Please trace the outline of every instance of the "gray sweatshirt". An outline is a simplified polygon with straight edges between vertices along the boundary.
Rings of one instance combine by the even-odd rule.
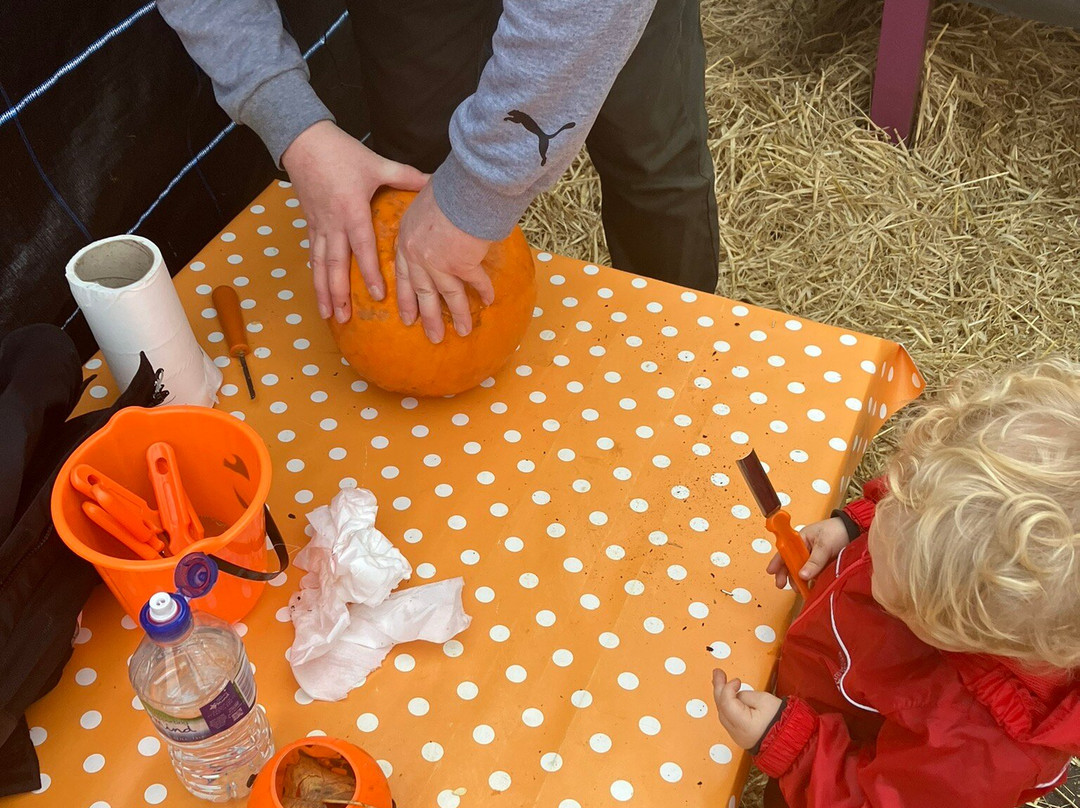
[[[553,186],[580,149],[611,86],[640,37],[657,0],[504,0],[503,13],[493,40],[493,56],[482,73],[477,91],[457,108],[450,123],[451,154],[432,176],[433,188],[438,206],[459,229],[486,240],[504,238],[536,195]],[[310,86],[308,69],[294,40],[284,31],[276,0],[157,0],[159,12],[180,37],[189,53],[211,78],[217,100],[234,121],[250,126],[263,140],[276,163],[295,137],[316,122],[334,118]]]

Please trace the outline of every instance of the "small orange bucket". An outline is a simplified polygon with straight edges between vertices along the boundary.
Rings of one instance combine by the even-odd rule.
[[[206,407],[172,406],[153,409],[131,407],[121,410],[71,454],[58,475],[51,497],[52,518],[58,534],[72,551],[95,566],[102,579],[134,621],[138,622],[141,608],[156,591],[174,591],[174,571],[180,555],[144,561],[86,517],[81,507],[85,499],[69,482],[73,467],[86,463],[151,504],[155,501],[147,468],[147,448],[162,440],[173,447],[188,497],[198,515],[228,526],[218,535],[209,536],[186,547],[182,554],[199,551],[214,557],[224,572],[212,590],[198,601],[198,608],[233,623],[249,613],[274,572],[267,572],[266,534],[269,526],[280,558],[287,565],[287,554],[265,505],[271,482],[271,465],[268,450],[256,431],[232,416]]]
[[[351,804],[367,806],[371,808],[391,808],[394,804],[386,777],[379,765],[368,753],[353,744],[340,739],[324,737],[308,737],[293,742],[278,751],[264,767],[254,782],[246,808],[282,808],[285,802],[284,767],[296,762],[301,750],[314,759],[343,759],[356,780],[356,786],[350,800]]]

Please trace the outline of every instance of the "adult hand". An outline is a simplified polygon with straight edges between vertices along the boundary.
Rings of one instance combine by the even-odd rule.
[[[338,322],[345,323],[350,317],[350,256],[355,256],[369,293],[376,300],[382,300],[387,292],[380,271],[371,219],[370,200],[380,186],[386,185],[405,190],[421,190],[429,178],[415,168],[380,157],[329,121],[320,121],[302,132],[282,155],[282,163],[295,187],[307,220],[313,278],[320,314],[325,319],[335,316]]]
[[[724,670],[716,669],[713,673],[714,695],[720,722],[728,732],[734,742],[744,749],[751,749],[761,741],[782,703],[780,699],[771,693],[749,690],[739,691],[741,683],[738,678],[728,681]]]
[[[802,580],[809,581],[816,577],[821,571],[850,541],[845,523],[838,516],[808,525],[800,532],[810,551],[810,557],[798,574]],[[767,572],[774,575],[777,588],[783,589],[789,581],[789,573],[780,556],[777,552],[767,566]]]
[[[493,287],[481,264],[491,243],[456,228],[438,207],[431,186],[426,185],[403,215],[396,244],[395,271],[398,307],[402,321],[407,325],[414,323],[419,316],[428,339],[435,344],[441,342],[445,334],[442,312],[442,300],[446,303],[457,333],[465,337],[472,330],[472,320],[466,287],[466,283],[475,289],[484,305],[490,305],[494,299]]]

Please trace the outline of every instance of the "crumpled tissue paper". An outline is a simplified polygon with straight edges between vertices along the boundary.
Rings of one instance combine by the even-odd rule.
[[[375,526],[377,504],[372,492],[362,489],[343,489],[329,504],[307,514],[314,533],[308,545],[296,555],[295,565],[308,571],[289,603],[295,638],[288,657],[297,682],[312,698],[328,701],[342,700],[350,690],[363,684],[367,675],[378,667],[395,644],[419,639],[443,644],[469,626],[471,618],[464,613],[461,596],[464,581],[461,577],[393,592],[394,587],[411,576],[411,564]]]

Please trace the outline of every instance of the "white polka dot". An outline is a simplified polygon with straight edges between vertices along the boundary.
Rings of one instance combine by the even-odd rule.
[[[683,772],[680,766],[673,762],[666,762],[660,766],[660,777],[667,782],[672,783],[679,782],[682,778]]]
[[[584,709],[590,706],[593,702],[593,698],[589,690],[581,689],[574,692],[571,696],[571,704],[578,709]]]
[[[699,601],[694,601],[688,607],[688,612],[692,618],[701,620],[706,618],[710,611],[708,606],[704,603]]]
[[[454,515],[449,518],[447,523],[449,527],[455,530],[461,530],[465,528],[467,524],[467,520],[462,515]]]
[[[545,609],[537,612],[535,620],[541,627],[549,627],[555,624],[557,618],[555,614],[550,610]]]
[[[416,568],[416,573],[418,577],[425,579],[431,579],[436,573],[436,568],[433,564],[426,562],[419,564]]]
[[[96,710],[90,710],[84,713],[83,713],[80,719],[80,725],[85,729],[93,729],[99,726],[102,720],[102,716],[100,712]]]
[[[142,756],[150,757],[158,753],[161,748],[161,742],[159,738],[155,736],[145,736],[138,742],[137,749]]]
[[[722,743],[718,743],[710,747],[709,756],[714,762],[723,765],[731,762],[734,757],[729,747]]]
[[[411,505],[411,500],[407,497],[402,496],[394,498],[392,504],[395,510],[402,511],[407,510]],[[408,542],[409,539],[409,533],[407,530],[405,537]]]
[[[489,603],[494,600],[495,594],[492,588],[487,586],[481,586],[475,591],[475,596],[478,601],[482,603]]]
[[[670,579],[674,581],[683,581],[687,576],[687,570],[683,565],[677,564],[673,564],[668,567],[667,574]]]
[[[639,678],[631,672],[623,672],[618,675],[617,680],[618,685],[623,689],[629,691],[635,690],[639,685]]]
[[[544,720],[544,715],[540,709],[530,707],[525,709],[522,713],[521,720],[527,726],[535,728],[541,725]]]
[[[781,434],[786,433],[788,429],[788,425],[784,421],[778,420],[774,420],[770,422],[770,428],[773,432]]]
[[[665,663],[665,668],[669,674],[680,675],[686,671],[686,664],[680,657],[668,657]]]
[[[770,542],[763,538],[755,538],[752,543],[752,547],[756,553],[765,554],[772,552],[772,546]]]
[[[521,551],[524,547],[524,542],[519,537],[513,536],[505,538],[504,546],[508,551],[516,553]]]
[[[661,730],[661,724],[658,719],[650,715],[646,715],[641,718],[638,725],[641,732],[648,736],[656,736]]]
[[[486,724],[480,724],[473,729],[473,738],[476,743],[483,745],[489,745],[495,738],[495,733],[492,727]]]
[[[589,742],[590,748],[594,751],[601,754],[608,752],[611,748],[612,742],[609,736],[603,733],[596,733],[590,737]]]
[[[421,697],[415,697],[408,702],[408,709],[411,714],[420,718],[429,712],[430,706],[427,700]]]
[[[563,563],[564,568],[567,572],[574,573],[578,573],[582,571],[583,567],[581,560],[575,557],[567,557]]]
[[[660,634],[664,629],[664,622],[659,618],[654,616],[650,616],[643,621],[643,626],[646,631],[651,634]]]
[[[877,367],[875,363],[869,360],[863,360],[860,364],[860,368],[867,373],[872,374],[876,373]]]
[[[291,611],[287,605],[276,610],[275,615],[276,620],[283,623],[291,621]]]
[[[449,658],[456,658],[461,656],[464,651],[464,646],[460,641],[452,639],[443,644],[443,654]]]
[[[478,694],[478,688],[476,684],[470,681],[464,681],[459,684],[456,690],[459,698],[468,701],[475,699]]]
[[[461,799],[452,791],[448,789],[444,789],[436,796],[436,803],[439,808],[460,808]]]
[[[691,699],[686,704],[686,712],[693,718],[702,718],[708,714],[709,709],[707,704],[703,701],[699,699]]]
[[[388,778],[392,776],[393,772],[393,768],[392,764],[388,761],[383,759],[378,759],[377,762],[384,774],[384,776]]]
[[[761,641],[767,643],[771,643],[775,641],[776,637],[776,631],[767,625],[760,625],[755,628],[755,636]]]
[[[730,563],[730,557],[725,552],[714,552],[710,557],[711,563],[718,567],[727,567]]]
[[[694,517],[689,522],[689,527],[696,532],[706,532],[709,528],[709,524],[707,520],[701,517]]]
[[[297,503],[304,504],[310,503],[313,499],[314,495],[310,490],[303,489],[295,493],[294,499]]]
[[[721,641],[711,642],[708,648],[711,655],[717,659],[725,659],[731,655],[731,647],[726,643]]]
[[[513,683],[521,683],[525,681],[527,677],[527,672],[525,668],[520,665],[515,664],[508,667],[505,672],[505,675],[508,680]]]
[[[552,660],[554,664],[560,667],[566,667],[573,663],[573,653],[567,649],[557,649],[552,655]]]
[[[604,647],[608,649],[614,649],[620,644],[620,638],[614,632],[603,632],[599,637],[599,643]]]
[[[88,686],[94,683],[97,678],[97,673],[93,668],[85,667],[77,671],[75,678],[76,683],[82,686]]]
[[[829,483],[823,479],[815,479],[812,483],[813,490],[821,494],[827,494],[831,492],[831,487]]]
[[[443,757],[444,751],[442,745],[436,742],[428,742],[423,745],[421,749],[421,755],[423,759],[429,762],[437,762]]]
[[[394,662],[395,667],[398,671],[405,672],[410,672],[416,667],[415,659],[412,655],[405,653],[400,653],[395,657]]]
[[[632,579],[627,581],[624,587],[625,592],[632,596],[639,596],[644,593],[645,589],[644,583],[637,579]]]
[[[795,462],[800,463],[804,463],[808,461],[809,457],[808,453],[800,449],[794,449],[789,454],[790,458]]]
[[[749,436],[745,432],[739,431],[731,432],[730,438],[732,442],[738,445],[744,445],[749,442]]]
[[[737,587],[732,590],[732,597],[735,602],[742,604],[749,603],[752,599],[751,593],[747,590],[741,587]]]
[[[89,392],[92,397],[96,399],[101,399],[108,395],[108,390],[106,387],[99,385],[95,385],[90,388]]]
[[[550,752],[541,756],[540,762],[541,768],[548,772],[555,772],[562,768],[563,762],[562,756],[555,752]]]
[[[595,595],[587,592],[580,597],[579,602],[582,607],[588,610],[595,610],[599,608],[600,604],[599,598]]]
[[[613,782],[610,788],[610,791],[614,799],[620,802],[626,802],[632,799],[634,795],[634,789],[631,783],[625,780],[620,779]]]
[[[296,703],[302,705],[302,706],[311,704],[314,700],[308,693],[301,688],[298,688],[294,693],[294,699]]]
[[[507,772],[499,770],[492,773],[489,778],[489,785],[493,791],[502,792],[510,788],[511,784],[511,777]]]
[[[792,382],[787,385],[787,389],[792,393],[797,394],[801,394],[805,392],[805,385],[799,382]]]
[[[167,788],[161,784],[152,784],[144,790],[144,798],[146,802],[152,805],[156,805],[162,803],[168,795]]]
[[[825,421],[826,415],[821,409],[813,408],[807,411],[807,416],[811,421],[818,422]]]
[[[606,548],[605,552],[608,558],[615,561],[619,561],[625,558],[626,552],[622,546],[617,544],[611,544]]]

